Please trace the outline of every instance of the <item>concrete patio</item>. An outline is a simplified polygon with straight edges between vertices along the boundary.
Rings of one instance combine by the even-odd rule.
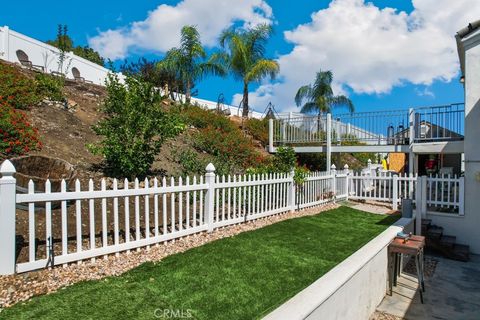
[[[461,262],[450,260],[437,256],[428,255],[427,260],[429,259],[437,262],[436,267],[432,275],[426,277],[426,291],[424,294],[424,304],[421,304],[419,295],[417,291],[417,286],[416,278],[404,273],[399,279],[392,296],[386,295],[384,299],[377,309],[379,313],[395,316],[401,319],[415,320],[436,319],[480,319],[480,256],[476,255],[471,255],[471,261],[467,262]]]

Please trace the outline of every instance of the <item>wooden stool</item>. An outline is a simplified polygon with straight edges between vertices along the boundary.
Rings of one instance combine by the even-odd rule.
[[[409,255],[414,257],[417,271],[417,277],[419,284],[419,290],[421,302],[423,305],[423,292],[425,292],[424,277],[424,257],[425,237],[421,236],[412,236],[407,240],[396,237],[390,244],[388,248],[389,255],[392,263],[389,263],[389,281],[390,296],[392,295],[393,289],[393,285],[397,286],[397,276],[399,276],[401,272],[403,255]]]

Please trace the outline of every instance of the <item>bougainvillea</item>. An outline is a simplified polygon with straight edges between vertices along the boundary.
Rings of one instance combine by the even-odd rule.
[[[42,149],[42,144],[38,137],[38,130],[32,126],[27,117],[26,113],[22,111],[14,109],[11,105],[12,97],[0,97],[0,154],[2,158],[7,158],[19,155],[23,155],[31,151]]]

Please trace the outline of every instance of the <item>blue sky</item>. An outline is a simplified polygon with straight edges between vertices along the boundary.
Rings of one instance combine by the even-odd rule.
[[[455,32],[480,16],[479,0],[417,0],[413,3],[409,0],[396,1],[390,0],[367,1],[361,0],[300,0],[294,1],[268,0],[246,0],[235,2],[227,0],[139,1],[83,0],[80,5],[62,1],[27,1],[21,6],[12,2],[3,3],[0,13],[0,24],[40,40],[54,39],[57,24],[67,24],[75,44],[91,44],[103,54],[117,60],[117,64],[124,59],[137,59],[140,55],[159,60],[167,49],[177,43],[179,31],[183,23],[196,24],[199,28],[203,39],[210,51],[216,51],[215,40],[220,30],[231,25],[252,25],[266,21],[274,24],[275,33],[268,45],[268,56],[279,60],[281,70],[280,78],[273,82],[268,81],[250,86],[253,108],[262,111],[270,100],[281,110],[295,111],[292,97],[299,86],[312,82],[315,72],[320,69],[331,69],[335,77],[335,91],[350,96],[358,111],[407,108],[412,106],[435,105],[463,102],[463,89],[458,80],[459,76],[454,37]],[[198,85],[199,97],[215,100],[220,92],[233,103],[238,103],[242,85],[232,79],[207,78]]]

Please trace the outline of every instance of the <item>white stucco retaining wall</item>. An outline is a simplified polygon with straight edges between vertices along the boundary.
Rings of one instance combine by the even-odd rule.
[[[412,229],[413,219],[402,218],[334,268],[311,285],[296,295],[264,318],[269,320],[278,319],[337,319],[354,320],[368,319],[385,296],[387,287],[388,273],[387,267],[388,261],[388,245],[398,232],[404,229],[408,231]]]
[[[62,72],[59,67],[58,58],[60,52],[57,48],[12,30],[8,26],[0,27],[0,59],[19,64],[20,62],[17,56],[17,50],[21,50],[28,55],[28,59],[34,65],[43,67],[45,72],[49,73],[54,72]],[[81,77],[98,85],[105,85],[105,81],[110,70],[69,52],[66,58],[67,61],[63,69],[67,69],[66,76],[68,78],[73,79],[72,68],[78,68]],[[192,102],[197,103],[202,106],[209,109],[217,109],[217,103],[207,100],[196,98],[192,98]],[[241,115],[237,107],[225,104],[225,108],[230,109],[231,115]],[[263,114],[251,109],[250,117],[257,118],[261,118]],[[118,72],[119,79],[121,80],[125,77]],[[184,99],[184,95],[178,95],[180,99]],[[68,68],[65,67],[68,63]]]

